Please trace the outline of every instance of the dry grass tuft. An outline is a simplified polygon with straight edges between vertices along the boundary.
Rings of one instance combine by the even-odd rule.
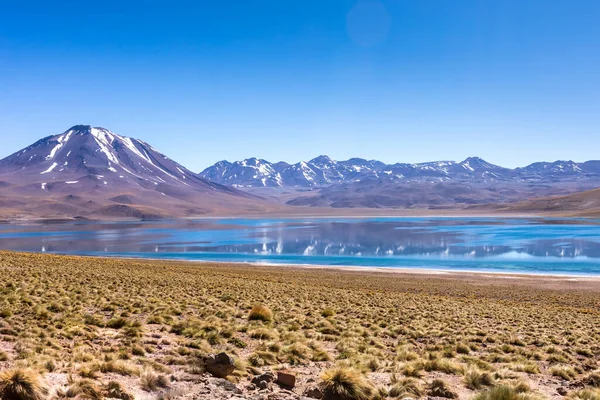
[[[248,317],[249,321],[258,321],[271,322],[273,319],[273,314],[271,310],[266,306],[261,304],[256,304],[251,310]]]
[[[11,370],[7,370],[0,373],[0,398],[3,400],[40,400],[45,398],[48,392],[47,388],[42,383],[40,375],[34,371],[29,369],[13,369]]]
[[[510,386],[502,385],[501,386],[497,386],[479,394],[474,397],[473,400],[536,400],[539,398],[534,395],[529,394],[525,393],[521,393],[517,390]]]
[[[321,377],[322,382],[321,386],[326,399],[353,400],[370,400],[374,393],[374,389],[372,385],[364,376],[360,371],[350,368],[336,367],[325,371]]]

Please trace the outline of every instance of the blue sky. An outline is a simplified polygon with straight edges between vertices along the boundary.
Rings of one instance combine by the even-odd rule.
[[[142,139],[196,172],[221,159],[237,160],[253,156],[293,162],[327,154],[339,160],[354,157],[374,158],[387,162],[412,162],[480,156],[491,162],[512,167],[540,160],[572,159],[578,161],[600,158],[600,2],[581,0],[438,0],[348,1],[344,0],[202,1],[20,1],[2,0],[0,16],[0,157],[4,157],[42,137],[61,132],[76,124],[100,125],[121,134]]]

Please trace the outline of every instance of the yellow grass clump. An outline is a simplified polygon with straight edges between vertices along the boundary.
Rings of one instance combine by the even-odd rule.
[[[360,371],[349,368],[338,367],[332,369],[326,370],[321,377],[322,383],[321,383],[325,399],[354,400],[369,400],[372,398],[374,391],[373,385],[368,381]]]
[[[253,306],[250,312],[248,318],[251,321],[258,321],[271,322],[273,319],[273,314],[271,310],[267,306],[260,304]]]
[[[40,375],[34,371],[29,369],[12,369],[0,372],[0,399],[5,400],[40,400],[44,399],[48,392],[47,388],[43,385]]]

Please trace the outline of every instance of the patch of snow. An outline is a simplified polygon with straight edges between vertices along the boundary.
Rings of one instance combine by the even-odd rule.
[[[51,150],[49,154],[46,158],[46,160],[49,160],[53,158],[58,150],[68,141],[72,133],[72,130],[67,133],[62,135],[57,138],[58,144]]]
[[[46,170],[40,173],[41,174],[45,174],[50,172],[59,165],[56,162],[54,163]]]
[[[463,164],[463,168],[464,168],[473,172],[475,170],[470,166],[469,162],[467,162]]]
[[[46,188],[47,183],[41,183],[41,189],[43,190],[47,189]]]
[[[77,181],[67,181],[64,183],[69,184],[75,184],[79,182]]]
[[[131,139],[127,137],[121,137],[121,139],[128,149],[138,156],[142,158],[151,163],[150,159],[143,155],[135,145]]]
[[[119,164],[117,157],[112,153],[109,146],[111,146],[114,139],[114,134],[107,131],[98,129],[93,127],[91,130],[93,136],[99,147],[102,152],[106,155],[107,159],[115,164]]]

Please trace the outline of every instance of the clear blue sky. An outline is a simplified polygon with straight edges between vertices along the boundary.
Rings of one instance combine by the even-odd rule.
[[[144,140],[196,172],[221,159],[237,160],[253,156],[295,162],[325,153],[339,160],[355,156],[391,162],[412,162],[480,156],[492,162],[512,167],[540,160],[572,159],[578,161],[600,158],[600,1],[577,0],[397,0],[391,1],[301,0],[139,1],[135,0],[77,1],[0,1],[0,158],[44,136],[62,132],[74,124],[91,124]]]

